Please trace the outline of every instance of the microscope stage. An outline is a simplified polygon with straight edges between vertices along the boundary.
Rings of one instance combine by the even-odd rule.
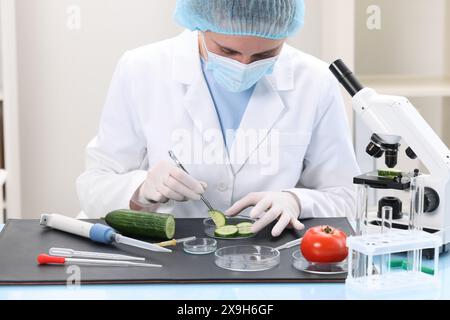
[[[399,182],[398,178],[384,177],[378,175],[378,171],[373,172],[367,173],[354,178],[354,184],[361,185],[366,185],[372,188],[379,189],[407,190],[410,188],[410,178],[404,175]]]

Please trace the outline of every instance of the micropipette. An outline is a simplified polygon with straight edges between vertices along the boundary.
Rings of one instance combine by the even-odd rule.
[[[169,249],[167,249],[154,244],[149,243],[124,236],[119,234],[112,228],[98,223],[94,224],[57,214],[42,214],[40,222],[41,225],[65,232],[91,239],[95,242],[106,244],[119,243],[152,251],[163,252],[173,252]]]
[[[51,248],[49,251],[49,255],[70,258],[91,258],[95,259],[116,260],[141,261],[145,261],[145,258],[141,257],[137,257],[118,254],[105,253],[97,252],[77,251],[72,249],[64,248]]]
[[[107,260],[85,259],[58,257],[50,256],[46,254],[40,254],[37,259],[39,265],[81,265],[98,266],[102,266],[133,267],[162,267],[162,265],[142,263],[126,261],[114,260]]]

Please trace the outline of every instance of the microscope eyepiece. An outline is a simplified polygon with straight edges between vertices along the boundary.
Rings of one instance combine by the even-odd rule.
[[[334,75],[337,79],[344,87],[349,93],[353,97],[360,91],[364,88],[361,84],[356,78],[353,73],[345,64],[342,60],[337,60],[331,64],[329,68]]]

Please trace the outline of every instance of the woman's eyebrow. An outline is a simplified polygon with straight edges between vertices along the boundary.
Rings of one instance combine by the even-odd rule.
[[[225,50],[231,52],[229,53],[234,53],[241,54],[240,52],[236,50],[222,45],[213,39],[211,39],[215,44]],[[273,52],[278,50],[283,44],[280,45],[272,49],[262,52],[253,54],[252,56],[266,55],[269,54],[273,53]]]
[[[220,44],[214,40],[212,38],[212,40],[215,44],[223,49],[224,49],[233,53],[239,53],[239,54],[241,53],[231,48],[229,48]]]

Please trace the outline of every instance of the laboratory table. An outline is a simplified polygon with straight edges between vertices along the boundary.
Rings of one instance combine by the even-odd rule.
[[[285,299],[292,300],[340,300],[354,297],[347,294],[344,284],[321,283],[307,284],[265,284],[168,284],[160,285],[156,284],[144,285],[86,285],[70,287],[62,286],[0,286],[0,299],[37,299],[41,300],[84,299],[92,300],[103,299],[107,300],[126,299],[191,300],[201,299],[214,300],[281,300]],[[437,299],[450,299],[450,253],[441,255],[439,272],[441,283],[440,290],[431,297]],[[417,292],[412,295],[405,294],[394,296],[395,299],[418,299],[431,298],[428,295],[423,297]],[[0,232],[4,226],[0,224]]]

